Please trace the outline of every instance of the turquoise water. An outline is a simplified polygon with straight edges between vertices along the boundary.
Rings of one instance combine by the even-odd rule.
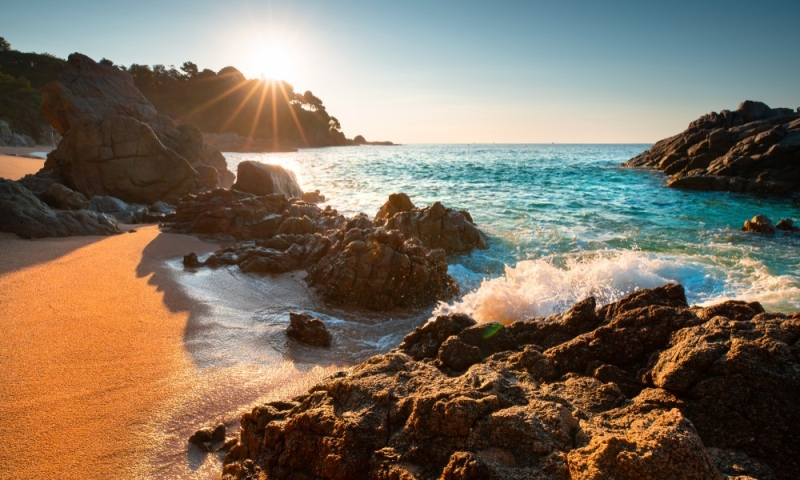
[[[331,206],[348,215],[363,212],[373,216],[391,193],[406,192],[418,207],[439,201],[450,207],[469,210],[478,226],[489,234],[491,249],[449,259],[451,272],[467,295],[453,303],[440,305],[435,312],[466,311],[483,320],[510,320],[557,311],[592,293],[602,302],[610,302],[636,289],[652,287],[671,281],[683,283],[691,303],[705,304],[731,298],[760,301],[769,309],[787,312],[800,309],[800,237],[766,237],[738,231],[744,220],[762,212],[775,221],[786,217],[800,220],[800,199],[761,198],[730,193],[681,191],[665,188],[665,175],[654,171],[622,168],[618,165],[649,147],[645,145],[429,145],[413,146],[311,149],[279,154],[225,154],[232,171],[244,159],[280,164],[295,171],[304,190],[320,189]]]

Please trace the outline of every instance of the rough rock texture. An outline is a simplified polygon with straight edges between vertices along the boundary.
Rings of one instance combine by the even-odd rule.
[[[418,238],[427,248],[437,249],[442,248],[447,254],[458,253],[466,253],[476,249],[487,249],[488,247],[485,234],[475,226],[469,213],[448,208],[437,202],[430,206],[422,209],[415,208],[408,196],[403,193],[391,195],[389,199],[380,209],[374,220],[377,225],[383,225],[388,229],[402,231],[406,236]]]
[[[57,183],[53,183],[38,197],[52,207],[57,209],[74,210],[82,210],[90,208],[90,202],[84,195],[69,188],[64,185]]]
[[[751,219],[745,221],[741,230],[754,233],[770,234],[774,234],[777,232],[777,228],[772,223],[770,219],[763,215],[756,215]]]
[[[202,266],[238,265],[241,271],[259,273],[281,273],[302,269],[308,272],[307,281],[326,301],[337,304],[361,306],[377,310],[386,310],[398,307],[417,307],[448,298],[457,293],[457,285],[448,274],[444,250],[424,244],[413,234],[375,224],[363,214],[348,219],[329,207],[324,209],[297,199],[288,200],[281,194],[257,196],[239,191],[218,189],[210,192],[186,196],[178,205],[172,232],[211,234],[219,239],[238,241],[236,245],[216,252],[193,267]],[[466,251],[475,246],[469,239],[482,238],[483,234],[471,223],[462,230],[453,230],[446,245],[457,244]],[[462,225],[469,214],[458,213],[454,224]],[[431,212],[430,208],[412,212]]]
[[[254,161],[243,161],[238,166],[236,182],[232,188],[246,193],[250,193],[258,196],[276,194],[282,194],[287,198],[303,198],[303,193],[294,173],[278,165],[265,164]]]
[[[0,178],[0,231],[11,232],[23,238],[55,237],[79,235],[109,235],[120,232],[115,220],[105,215],[86,210],[68,211],[54,211],[19,183]]]
[[[286,330],[287,336],[300,342],[319,347],[326,347],[330,346],[332,340],[332,336],[327,330],[323,321],[320,319],[313,317],[307,313],[300,313],[290,312],[290,325]]]
[[[724,110],[719,113],[712,112],[692,122],[684,132],[658,142],[648,150],[625,163],[626,166],[656,168],[672,176],[668,183],[669,187],[699,190],[719,190],[756,193],[783,194],[800,191],[800,112],[787,108],[771,108],[761,102],[745,101],[734,111]]]
[[[520,322],[504,329],[500,324],[479,324],[465,315],[441,316],[410,333],[399,348],[325,380],[297,398],[258,406],[242,417],[241,437],[225,458],[223,478],[528,479],[720,479],[724,476],[794,479],[800,465],[800,438],[795,431],[800,422],[800,315],[766,314],[758,303],[728,302],[707,308],[687,307],[682,287],[671,285],[639,293],[595,311],[592,298],[561,314]]]
[[[42,87],[42,109],[63,138],[56,149],[49,154],[44,170],[57,175],[62,183],[88,197],[96,195],[111,195],[129,202],[148,204],[161,200],[175,202],[183,195],[204,188],[230,185],[233,179],[220,152],[203,144],[201,132],[192,125],[178,123],[168,117],[158,114],[155,109],[136,88],[128,73],[100,64],[81,54],[71,54],[58,82],[52,82]]]

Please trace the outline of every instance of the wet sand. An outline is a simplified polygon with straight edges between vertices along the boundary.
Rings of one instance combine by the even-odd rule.
[[[201,254],[217,247],[189,236],[160,233],[155,225],[112,237],[78,237],[58,239],[22,240],[10,234],[0,234],[0,369],[0,478],[41,478],[55,475],[61,478],[216,478],[219,474],[219,455],[205,455],[185,441],[196,428],[221,422],[235,428],[240,413],[256,401],[298,394],[338,367],[303,366],[277,355],[272,365],[235,364],[218,366],[198,360],[199,353],[186,346],[194,324],[208,309],[185,294],[172,279],[165,262],[191,251]]]

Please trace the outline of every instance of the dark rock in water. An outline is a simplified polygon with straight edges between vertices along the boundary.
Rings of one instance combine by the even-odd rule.
[[[692,122],[684,132],[658,142],[648,150],[625,163],[626,166],[656,168],[671,176],[668,187],[696,190],[716,190],[753,193],[784,194],[800,191],[800,113],[787,108],[771,108],[761,102],[745,101],[734,111],[724,110],[718,113],[712,112]]]
[[[300,313],[290,312],[290,325],[286,330],[287,336],[300,342],[319,347],[329,347],[331,343],[332,337],[326,328],[324,322],[320,319],[313,317],[307,313]]]
[[[188,442],[196,446],[205,452],[209,453],[214,451],[214,444],[219,444],[225,442],[226,428],[224,424],[220,424],[213,428],[204,428],[197,431],[189,437]]]
[[[464,315],[441,316],[410,333],[398,349],[374,357],[344,373],[330,377],[290,402],[274,402],[259,406],[243,416],[241,435],[224,460],[223,479],[265,478],[621,478],[723,478],[723,474],[764,478],[794,479],[800,465],[800,440],[793,427],[800,424],[800,315],[766,314],[758,303],[728,302],[707,308],[687,307],[681,286],[672,285],[639,292],[593,313],[594,299],[581,302],[567,312],[525,322],[522,327],[479,324]],[[531,342],[548,343],[548,349]]]
[[[31,192],[20,184],[16,182],[0,178],[0,231],[4,231],[14,233],[23,238],[55,237],[81,235],[108,235],[115,234],[120,232],[115,220],[103,214],[85,210],[69,211],[54,211]]]
[[[763,215],[757,215],[750,220],[746,220],[741,230],[754,233],[767,234],[774,235],[777,231],[776,227],[772,225],[772,223],[770,219]]]
[[[84,195],[71,189],[60,183],[53,183],[38,197],[52,207],[57,209],[70,210],[84,210],[90,208],[90,202]]]
[[[56,150],[50,153],[41,174],[56,172],[64,184],[89,197],[96,195],[111,195],[129,202],[150,204],[158,200],[177,201],[181,196],[199,189],[231,185],[233,178],[220,151],[203,144],[202,135],[196,127],[176,122],[168,117],[158,114],[153,106],[136,88],[130,75],[115,68],[98,64],[82,54],[72,54],[58,80],[42,87],[42,108],[52,124],[63,137]]]
[[[242,161],[238,167],[236,181],[231,188],[259,196],[275,194],[281,194],[288,198],[302,198],[303,194],[294,173],[278,165],[270,165],[252,161]]]
[[[416,237],[428,248],[435,249],[442,248],[447,254],[458,253],[467,253],[476,248],[483,249],[489,249],[485,234],[475,226],[470,215],[466,212],[457,211],[446,207],[437,202],[430,206],[422,209],[415,208],[408,196],[402,193],[391,195],[388,201],[380,209],[374,220],[377,226],[383,225],[388,230],[399,230],[409,237]]]
[[[197,254],[192,252],[183,257],[183,263],[184,267],[191,268],[198,268],[204,265],[203,263],[199,261]]]
[[[795,227],[792,219],[785,218],[779,221],[775,226],[776,229],[787,232],[800,232],[800,227]]]
[[[326,201],[326,197],[323,195],[321,195],[319,190],[315,190],[314,192],[304,192],[302,195],[302,199],[304,202],[313,204],[322,203]]]

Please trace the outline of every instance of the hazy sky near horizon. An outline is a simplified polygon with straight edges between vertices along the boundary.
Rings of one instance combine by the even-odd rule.
[[[367,1],[171,0],[124,2],[89,0],[0,0],[0,34],[17,50],[51,54],[64,58],[77,51],[98,60],[105,57],[119,64],[180,65],[187,60],[216,71],[231,64],[251,77],[259,75],[256,59],[266,51],[283,50],[293,64],[286,79],[298,91],[312,90],[339,120],[348,138],[360,134],[373,141],[386,139],[406,143],[650,143],[682,131],[690,121],[707,112],[735,108],[744,99],[761,100],[772,106],[800,107],[799,1],[761,5],[751,1],[598,2],[594,1]]]

